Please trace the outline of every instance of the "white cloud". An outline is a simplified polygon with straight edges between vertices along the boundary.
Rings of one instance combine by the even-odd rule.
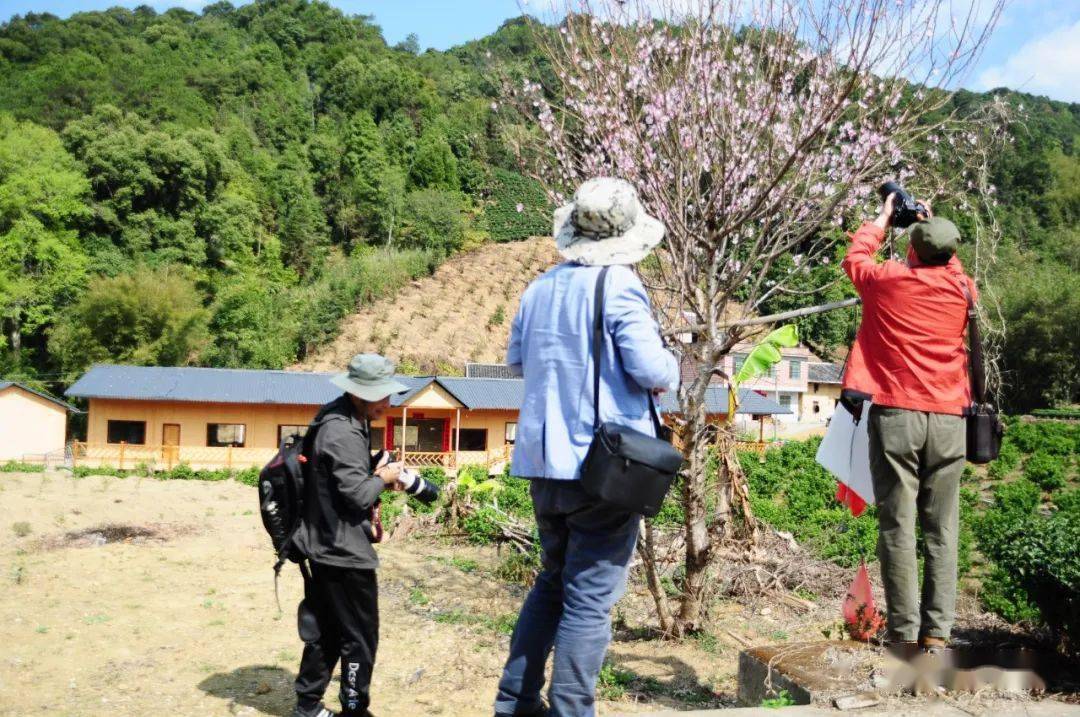
[[[976,82],[981,89],[990,89],[1003,86],[1035,94],[1043,94],[1057,100],[1076,102],[1080,100],[1080,20],[1059,28],[1026,43],[1002,64],[988,68],[979,75]]]

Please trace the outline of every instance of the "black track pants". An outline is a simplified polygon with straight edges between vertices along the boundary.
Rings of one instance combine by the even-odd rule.
[[[344,716],[364,715],[370,703],[369,687],[378,644],[378,608],[376,575],[374,570],[350,569],[311,564],[311,579],[305,579],[305,596],[298,609],[299,634],[305,645],[295,686],[299,706],[306,711],[314,708],[322,699],[336,664],[341,661],[341,688],[340,699]]]

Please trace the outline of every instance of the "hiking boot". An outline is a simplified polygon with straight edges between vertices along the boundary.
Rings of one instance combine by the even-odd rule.
[[[885,649],[889,654],[898,659],[908,662],[919,654],[920,648],[919,643],[913,641],[891,640],[885,643]]]
[[[308,711],[303,710],[298,704],[292,713],[292,717],[339,717],[339,714],[332,711],[327,708],[321,703],[314,708]]]

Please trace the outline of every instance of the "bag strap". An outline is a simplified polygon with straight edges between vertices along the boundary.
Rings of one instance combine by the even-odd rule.
[[[593,380],[594,434],[600,425],[599,409],[600,375],[605,333],[604,318],[605,280],[610,267],[605,265],[598,275],[595,288],[594,301],[595,306],[592,330]],[[660,436],[663,429],[655,405],[651,391],[647,393],[650,414],[656,430],[656,435]]]
[[[969,339],[970,369],[970,376],[973,401],[979,405],[986,404],[986,383],[983,347],[974,300],[968,282],[964,279],[962,287],[967,300],[967,312]]]

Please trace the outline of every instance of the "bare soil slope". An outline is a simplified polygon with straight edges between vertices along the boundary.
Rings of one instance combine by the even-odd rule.
[[[401,370],[412,373],[461,375],[466,362],[499,362],[503,360],[511,322],[523,290],[532,279],[559,261],[554,244],[548,236],[519,242],[485,245],[475,250],[452,257],[431,276],[412,282],[391,298],[378,301],[347,317],[336,340],[294,368],[302,370],[340,370],[355,353],[371,351],[390,356],[399,361]]]

